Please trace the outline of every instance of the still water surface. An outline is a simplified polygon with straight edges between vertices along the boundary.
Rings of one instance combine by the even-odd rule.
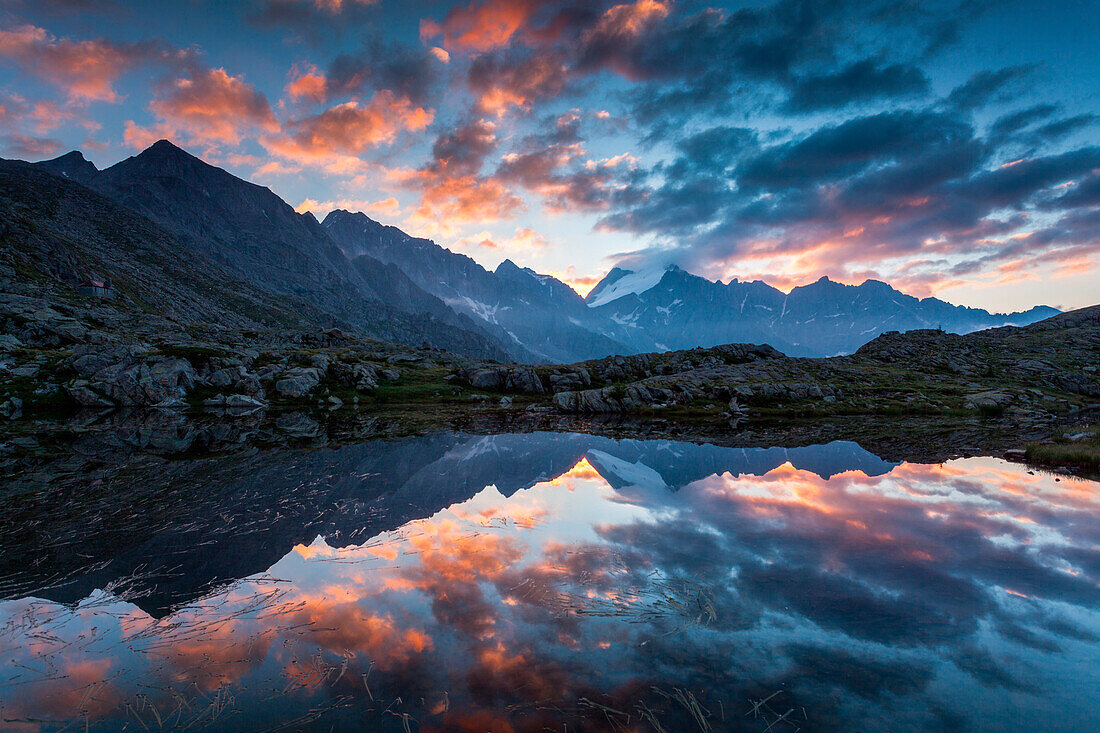
[[[7,730],[496,730],[1100,730],[1100,501],[1097,483],[1043,475],[991,458],[962,459],[939,465],[891,464],[846,441],[802,448],[737,449],[663,441],[624,441],[574,434],[471,435],[441,434],[340,448],[183,462],[67,493],[39,510],[84,519],[73,537],[39,538],[40,550],[4,548],[0,609],[0,728]],[[101,518],[111,512],[122,523],[133,513],[130,534]]]

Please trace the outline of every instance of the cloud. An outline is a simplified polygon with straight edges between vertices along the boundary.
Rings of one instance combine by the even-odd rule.
[[[631,57],[639,51],[632,47],[655,30],[658,24],[669,16],[670,4],[659,0],[637,0],[633,3],[616,5],[606,10],[583,35],[577,65],[583,69],[611,68],[626,78],[644,78],[647,74],[631,62]]]
[[[56,38],[45,29],[30,24],[8,30],[0,29],[0,56],[14,61],[26,72],[48,80],[64,90],[71,100],[118,102],[120,98],[113,85],[122,74],[144,62],[158,61],[179,62],[189,55],[154,40],[138,43],[117,43],[103,39],[78,41]]]
[[[293,38],[319,47],[328,39],[341,36],[349,28],[356,28],[375,20],[371,15],[378,4],[378,0],[259,0],[253,3],[246,17],[250,23],[261,28],[283,30]]]
[[[993,122],[989,130],[990,136],[998,140],[1003,139],[1033,124],[1054,114],[1058,111],[1058,107],[1051,104],[1038,104],[1030,107],[1003,115]]]
[[[441,176],[426,170],[398,172],[395,177],[403,187],[419,192],[421,200],[409,220],[411,226],[423,234],[455,234],[461,225],[472,223],[489,223],[514,217],[526,208],[524,202],[499,181],[494,179],[475,175]]]
[[[185,75],[163,81],[158,87],[149,109],[160,121],[155,128],[159,137],[181,136],[188,141],[210,144],[238,144],[244,135],[259,131],[271,133],[278,129],[278,124],[264,94],[257,91],[240,77],[231,75],[223,68],[207,69],[195,66]],[[139,138],[136,124],[128,127],[135,143]],[[170,131],[171,135],[163,135],[163,131]]]
[[[419,169],[404,169],[391,172],[390,177],[404,188],[418,192],[420,200],[408,223],[420,233],[427,235],[437,234],[456,235],[463,224],[486,223],[512,218],[527,207],[501,180],[481,174],[483,161],[497,146],[496,123],[478,118],[439,134],[433,145],[431,160]],[[468,242],[483,246],[494,245],[487,234],[464,238]]]
[[[1100,117],[1090,113],[1084,113],[1043,125],[1034,132],[1034,138],[1047,142],[1053,141],[1069,135],[1088,126],[1095,124]]]
[[[551,213],[559,213],[570,210],[601,210],[610,206],[613,189],[618,185],[622,170],[628,170],[633,160],[628,154],[598,161],[588,159],[580,129],[581,117],[575,110],[549,120],[549,131],[530,135],[524,139],[518,151],[505,155],[494,176],[497,180],[521,187],[540,196],[545,207]]]
[[[299,213],[311,212],[319,219],[323,219],[329,212],[339,209],[349,211],[365,213],[374,216],[379,215],[393,219],[401,213],[401,206],[396,198],[391,197],[375,201],[356,199],[342,199],[319,201],[312,199],[306,199],[294,209]]]
[[[773,190],[832,182],[852,175],[870,167],[919,155],[930,147],[942,147],[956,140],[968,140],[973,136],[969,125],[951,116],[930,112],[886,112],[820,128],[801,140],[767,148],[741,165],[736,173],[739,186],[759,190]]]
[[[338,55],[328,67],[326,74],[327,82],[326,89],[328,97],[357,96],[381,90],[387,90],[400,97],[404,97],[419,105],[425,105],[434,97],[444,62],[431,49],[407,46],[375,39],[368,42],[356,53]]]
[[[529,256],[552,246],[550,241],[542,234],[532,229],[524,227],[517,227],[511,236],[504,238],[495,238],[488,230],[458,239],[454,243],[454,249],[466,249],[472,247],[507,252],[515,256],[524,255]]]
[[[701,142],[685,137],[674,160],[646,171],[615,192],[598,227],[658,237],[658,244],[647,253],[717,277],[754,276],[781,271],[790,285],[818,276],[889,279],[928,294],[937,288],[958,285],[961,279],[1005,276],[1007,262],[1018,275],[1024,266],[1053,265],[1068,273],[1094,267],[1100,232],[1073,208],[1088,206],[1091,183],[1072,185],[1100,166],[1097,149],[1087,148],[999,163],[997,143],[979,138],[965,114],[933,108],[918,111],[888,112],[858,117],[767,145],[749,133],[725,135],[725,130],[703,131]],[[1039,110],[1002,126],[1017,127],[1045,111]],[[1041,211],[1063,212],[1053,223],[1034,216]]]
[[[449,10],[441,22],[426,19],[421,21],[420,28],[421,38],[425,40],[442,37],[444,48],[450,51],[482,52],[503,47],[528,23],[540,6],[547,4],[547,0],[489,0],[479,3],[474,0],[467,5],[455,7]]]
[[[490,121],[479,119],[456,128],[439,136],[433,145],[430,169],[436,172],[452,175],[466,175],[479,172],[485,157],[495,149],[497,144],[496,125]]]
[[[328,79],[318,68],[312,65],[308,65],[304,67],[295,67],[291,73],[291,79],[287,84],[284,91],[292,100],[306,100],[321,104],[326,98],[328,86]]]
[[[529,109],[533,103],[556,97],[565,89],[569,78],[569,73],[562,57],[552,52],[532,53],[512,51],[505,53],[499,52],[478,56],[470,66],[467,79],[469,88],[476,98],[476,104],[479,110],[486,113],[501,115],[514,108]]]
[[[292,120],[286,123],[282,134],[265,138],[264,144],[275,153],[289,158],[315,162],[329,160],[336,156],[355,156],[392,141],[402,132],[424,130],[433,120],[435,111],[417,106],[407,99],[384,90],[377,93],[365,104],[352,101],[330,107],[317,114]]]
[[[872,60],[868,59],[853,63],[835,72],[822,75],[810,75],[799,78],[794,84],[785,106],[790,111],[803,112],[843,107],[853,103],[886,98],[912,97],[927,93],[929,89],[929,80],[919,68],[902,64],[878,65]]]
[[[947,97],[947,103],[957,108],[967,110],[978,108],[994,102],[1002,102],[1011,99],[1011,90],[1013,85],[1025,78],[1035,70],[1032,65],[1018,65],[1001,69],[981,71],[975,74],[965,83],[955,88]]]
[[[54,157],[64,149],[64,145],[60,140],[18,133],[0,134],[0,147],[9,155],[20,158],[33,160]]]

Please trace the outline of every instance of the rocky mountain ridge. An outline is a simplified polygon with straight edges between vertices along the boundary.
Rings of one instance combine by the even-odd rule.
[[[163,141],[101,172],[76,153],[42,164],[0,161],[0,194],[5,205],[0,216],[0,255],[16,269],[29,267],[58,286],[72,288],[87,278],[113,282],[116,308],[137,305],[162,315],[167,307],[174,318],[196,324],[207,323],[213,314],[176,307],[184,290],[192,294],[182,302],[211,298],[206,281],[213,278],[236,283],[219,291],[211,307],[224,312],[213,321],[239,320],[284,325],[294,324],[348,328],[374,338],[413,345],[429,342],[461,353],[505,360],[508,351],[473,321],[451,310],[441,301],[415,286],[400,270],[365,257],[349,262],[311,215],[300,215],[268,189],[243,181]],[[241,300],[281,301],[283,315],[276,317]],[[147,292],[175,292],[177,297],[145,299]],[[141,267],[141,261],[155,258],[158,267]],[[29,277],[22,284],[46,282],[39,277]]]
[[[994,314],[978,309],[955,306],[935,298],[916,299],[880,281],[868,280],[857,287],[841,284],[824,277],[808,285],[795,287],[787,294],[760,281],[723,283],[710,281],[673,266],[661,270],[637,273],[615,268],[588,295],[585,302],[602,318],[625,326],[619,337],[635,351],[673,350],[735,342],[768,343],[790,356],[831,356],[851,353],[883,332],[932,328],[960,334],[1007,325],[1026,325],[1059,313],[1056,309],[1040,306],[1020,313]]]
[[[16,271],[25,267],[67,289],[88,278],[112,281],[119,301],[185,322],[341,328],[389,342],[440,347],[468,356],[529,363],[565,363],[614,355],[670,351],[732,343],[766,343],[791,356],[823,356],[850,353],[883,331],[934,328],[960,333],[1009,324],[1024,325],[1057,312],[1045,306],[1007,316],[954,306],[935,299],[917,300],[875,280],[854,288],[824,279],[786,294],[761,282],[712,282],[674,267],[636,272],[616,268],[584,299],[563,282],[506,260],[491,272],[469,258],[356,213],[336,210],[319,223],[311,214],[298,214],[274,193],[208,164],[163,140],[140,153],[100,172],[77,151],[38,164],[0,162],[0,185],[8,205],[0,216],[0,252]]]

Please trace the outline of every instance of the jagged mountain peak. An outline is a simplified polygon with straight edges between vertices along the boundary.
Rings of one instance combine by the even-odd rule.
[[[499,264],[495,270],[496,274],[502,274],[516,272],[520,272],[526,269],[520,267],[510,259],[505,259]]]
[[[497,267],[494,272],[499,276],[512,279],[519,278],[523,278],[532,279],[539,282],[545,281],[549,276],[539,274],[533,269],[529,267],[520,266],[510,259],[504,259]]]
[[[100,173],[95,165],[86,159],[81,151],[74,150],[56,158],[36,163],[36,166],[52,173],[80,183],[88,183]]]
[[[322,221],[323,224],[328,225],[347,220],[369,222],[373,224],[381,224],[372,219],[363,212],[354,212],[341,208],[337,208],[332,210],[326,215]]]
[[[133,157],[145,161],[178,161],[193,164],[199,164],[211,168],[216,168],[168,140],[162,139],[149,146]]]

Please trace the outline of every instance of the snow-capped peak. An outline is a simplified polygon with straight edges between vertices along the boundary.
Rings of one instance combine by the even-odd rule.
[[[658,285],[667,271],[677,268],[673,265],[660,266],[662,267],[647,268],[637,271],[628,271],[616,280],[605,287],[592,291],[596,293],[587,301],[587,305],[592,308],[601,306],[631,294],[641,294]]]

